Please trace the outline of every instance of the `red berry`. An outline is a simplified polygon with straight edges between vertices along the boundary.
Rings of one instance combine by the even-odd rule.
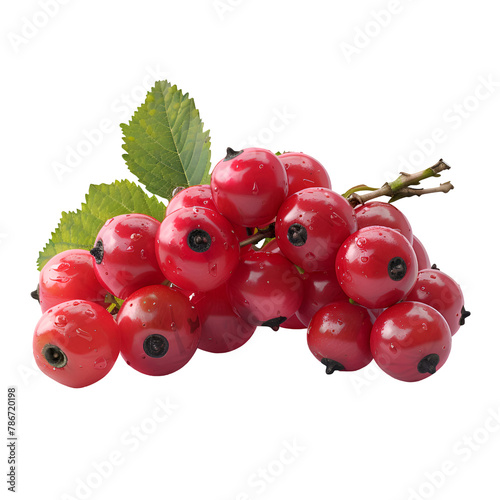
[[[419,271],[425,269],[431,268],[431,263],[429,257],[425,248],[421,242],[416,236],[413,236],[413,245],[412,245],[416,255],[418,263],[418,267]]]
[[[36,362],[41,371],[51,378],[62,384],[76,388],[88,386],[103,378],[112,368],[117,358],[120,348],[120,339],[116,323],[111,314],[102,307],[92,302],[81,300],[71,300],[57,305],[45,312],[36,326],[33,341],[33,350]]]
[[[297,152],[290,152],[279,155],[279,159],[285,167],[289,187],[288,196],[289,196],[303,189],[313,187],[323,187],[331,189],[331,182],[328,173],[322,164],[312,157],[306,154]]]
[[[460,286],[451,277],[437,269],[425,269],[419,271],[416,282],[406,299],[427,304],[435,309],[444,317],[448,324],[452,335],[454,335],[463,324],[465,320],[470,314],[464,307],[464,298]]]
[[[156,248],[157,258],[164,276],[170,281],[181,288],[192,291],[206,291],[215,289],[227,280],[238,264],[240,250],[238,241],[231,224],[219,213],[213,210],[202,208],[192,207],[177,210],[165,218],[158,231]]]
[[[326,366],[326,373],[330,374],[337,370],[353,371],[358,370],[369,364],[373,358],[370,349],[370,334],[372,325],[366,309],[344,301],[329,304],[321,308],[314,316],[309,325],[307,333],[307,340],[309,348],[315,357]]]
[[[194,305],[199,315],[201,326],[201,336],[198,348],[208,352],[219,353],[229,352],[240,347],[248,341],[255,331],[256,327],[248,324],[234,312],[227,293],[226,284],[223,285],[210,293],[197,292],[192,295],[190,299],[192,305]]]
[[[275,217],[280,206],[288,194],[288,185],[285,169],[276,155],[266,149],[256,148],[250,148],[239,151],[234,151],[228,147],[228,153],[225,159],[219,162],[212,172],[211,185],[213,199],[218,210],[233,223],[246,227],[261,227],[272,222]]]
[[[426,304],[408,301],[396,304],[385,310],[374,323],[371,334],[371,351],[376,362],[382,370],[394,378],[409,382],[421,380],[430,376],[442,367],[449,355],[452,342],[452,336],[447,323],[441,314]]]
[[[344,301],[348,301],[349,297],[343,291],[338,282],[335,270],[333,269],[328,271],[322,271],[306,274],[304,277],[304,297],[301,306],[297,312],[297,316],[302,323],[308,325],[315,314],[324,306],[333,302]]]
[[[175,211],[182,208],[195,207],[207,208],[213,210],[217,210],[212,198],[212,193],[209,185],[196,185],[182,189],[179,193],[174,196],[167,206],[166,212],[166,216]]]
[[[173,373],[185,365],[195,353],[200,339],[201,330],[200,323],[196,309],[190,303],[188,298],[181,293],[163,285],[154,285],[138,290],[124,302],[117,316],[118,327],[121,337],[121,354],[129,366],[144,374],[158,376]]]
[[[354,211],[348,202],[340,195],[328,189],[315,187],[302,190],[289,197],[283,204],[278,212],[275,231],[278,244],[283,254],[290,260],[308,272],[332,269],[335,267],[335,257],[339,248],[347,237],[358,228]]]
[[[408,220],[401,211],[392,204],[379,201],[371,201],[356,207],[355,211],[359,229],[366,227],[375,225],[380,226],[389,227],[396,230],[406,237],[411,245],[413,241],[413,235],[411,226]]]
[[[110,293],[122,299],[126,299],[129,295],[138,289],[148,285],[161,283],[165,280],[156,260],[155,249],[155,237],[160,224],[157,220],[149,216],[141,214],[126,214],[109,219],[100,230],[97,236],[94,247],[90,252],[94,259],[94,270],[98,280]]]
[[[51,258],[44,266],[39,276],[38,297],[43,312],[58,304],[66,301],[79,299],[97,303],[104,306],[107,292],[96,278],[93,266],[93,259],[88,251],[79,249],[65,250]]]
[[[393,229],[381,226],[370,226],[361,229],[347,238],[336,256],[336,270],[339,283],[346,294],[359,304],[369,308],[380,308],[387,307],[403,299],[409,292],[415,283],[417,275],[417,262],[415,253],[408,240],[397,231]]]
[[[256,326],[263,325],[276,329],[288,318],[294,315],[301,303],[303,296],[303,284],[301,276],[294,265],[280,254],[261,252],[249,252],[242,260],[228,283],[228,294],[235,311],[248,323]]]

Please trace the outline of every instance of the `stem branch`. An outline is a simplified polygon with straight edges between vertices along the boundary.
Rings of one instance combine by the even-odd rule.
[[[439,192],[448,193],[454,186],[449,182],[442,184],[438,187],[434,188],[419,189],[411,188],[408,186],[419,185],[420,181],[429,177],[439,177],[442,171],[450,169],[450,167],[441,159],[433,166],[418,172],[412,174],[401,172],[399,177],[391,182],[387,182],[381,187],[364,194],[358,194],[356,188],[349,189],[344,195],[353,207],[382,196],[389,196],[391,202],[401,198],[413,196],[420,196],[424,194]],[[363,186],[364,190],[366,190],[366,186]]]

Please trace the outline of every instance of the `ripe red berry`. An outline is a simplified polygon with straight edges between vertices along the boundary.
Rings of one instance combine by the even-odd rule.
[[[288,318],[294,315],[301,303],[303,296],[303,284],[301,276],[294,265],[280,254],[264,252],[248,252],[242,259],[228,283],[228,294],[235,311],[248,323],[256,326],[263,325],[276,329]]]
[[[139,290],[132,294],[123,304],[117,316],[117,323],[121,338],[121,354],[129,366],[144,374],[158,376],[173,373],[185,365],[195,353],[200,339],[201,329],[197,311],[190,303],[188,298],[181,293],[163,285],[154,285]]]
[[[373,356],[376,362],[382,370],[394,378],[409,382],[421,380],[430,376],[442,367],[449,355],[452,342],[452,337],[448,324],[440,313],[426,304],[409,301],[395,304],[384,311],[375,322],[372,329],[370,343]]]
[[[43,312],[58,304],[66,301],[79,299],[97,303],[104,307],[107,292],[96,278],[93,266],[93,259],[87,250],[73,249],[61,252],[50,259],[41,270],[39,278],[38,297]]]
[[[339,248],[347,237],[358,229],[354,211],[349,203],[340,195],[328,189],[315,187],[302,190],[289,197],[282,205],[277,215],[275,231],[278,244],[283,254],[290,260],[308,272],[332,269],[335,267],[335,257]]]
[[[195,207],[207,208],[213,210],[217,210],[212,198],[212,194],[210,185],[195,185],[183,189],[171,199],[167,206],[166,212],[166,216],[175,211],[182,208]]]
[[[393,204],[379,201],[371,201],[356,207],[355,211],[359,229],[366,227],[375,225],[380,226],[389,227],[396,230],[406,237],[411,245],[413,241],[413,235],[411,226],[408,220],[402,212],[397,208]]]
[[[99,282],[112,294],[122,299],[126,299],[129,295],[138,289],[148,285],[162,283],[165,279],[156,260],[155,249],[155,239],[160,223],[155,219],[149,216],[141,214],[126,214],[109,219],[100,230],[97,236],[94,247],[90,252],[94,259],[94,271]]]
[[[174,196],[167,206],[166,212],[166,216],[175,211],[184,208],[194,207],[203,208],[207,208],[211,210],[218,211],[213,201],[211,187],[208,185],[194,185],[181,190],[179,193]],[[237,224],[232,224],[236,236],[239,241],[243,241],[253,234],[253,229],[244,227]],[[250,249],[252,245],[248,245],[241,248],[240,251],[246,251]]]
[[[44,313],[36,326],[33,341],[33,350],[36,362],[41,371],[51,378],[62,384],[76,388],[88,386],[103,378],[112,368],[117,358],[120,348],[120,339],[116,323],[111,314],[102,307],[92,302],[81,300],[72,300],[58,304]]]
[[[164,276],[170,281],[181,288],[192,291],[206,291],[215,289],[227,280],[239,262],[239,243],[231,224],[219,213],[209,209],[193,207],[176,210],[166,217],[162,223],[158,232],[156,250],[157,258]]]
[[[448,324],[452,335],[454,335],[465,322],[465,318],[469,316],[469,312],[465,310],[464,303],[464,298],[459,284],[446,274],[437,269],[425,269],[419,271],[416,282],[406,299],[427,304],[435,309],[444,317]]]
[[[290,152],[282,154],[278,157],[284,166],[286,171],[289,189],[288,196],[289,196],[303,189],[314,187],[323,187],[331,189],[331,182],[328,173],[322,164],[312,157],[306,154],[297,152]]]
[[[413,236],[413,245],[412,245],[416,255],[418,263],[418,267],[419,271],[425,269],[431,269],[431,263],[427,252],[425,248],[419,239],[415,236]]]
[[[336,256],[336,270],[339,283],[346,294],[359,304],[369,308],[380,308],[387,307],[405,298],[415,283],[417,275],[417,262],[415,252],[406,238],[396,230],[381,226],[370,226],[361,229],[347,238]]]
[[[280,206],[288,194],[288,185],[285,169],[276,155],[266,149],[256,148],[249,148],[238,152],[228,148],[226,157],[216,165],[212,173],[211,182],[212,196],[217,209],[230,221],[245,227],[262,227],[272,222],[276,215]]]
[[[369,364],[373,358],[370,349],[370,334],[372,325],[366,309],[344,301],[329,304],[321,308],[314,316],[309,325],[307,333],[307,340],[309,348],[315,357],[326,366],[326,373],[330,374],[337,370],[354,371],[360,369]]]
[[[190,297],[190,301],[195,307],[198,312],[201,325],[201,336],[198,348],[208,352],[219,353],[229,352],[240,347],[248,341],[255,331],[256,327],[248,324],[234,312],[227,293],[226,284],[209,293],[197,292]]]
[[[301,306],[297,312],[297,316],[302,323],[308,325],[315,314],[324,306],[333,302],[344,301],[348,301],[349,297],[344,292],[338,282],[335,269],[327,271],[320,271],[304,275],[304,297]]]

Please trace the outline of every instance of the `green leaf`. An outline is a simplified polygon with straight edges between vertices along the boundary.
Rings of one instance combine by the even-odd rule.
[[[58,226],[52,234],[51,238],[39,255],[37,262],[40,271],[48,260],[58,253],[70,249],[92,249],[97,233],[107,220],[115,216],[130,213],[140,213],[151,216],[160,221],[164,219],[166,206],[155,197],[151,197],[139,186],[127,180],[122,180],[111,184],[91,185],[85,201],[80,209],[73,212],[63,212]]]
[[[158,81],[148,94],[145,101],[137,110],[128,124],[121,124],[124,138],[123,149],[127,152],[123,156],[131,172],[135,174],[150,192],[171,200],[173,190],[179,186],[185,187],[210,182],[210,140],[209,131],[203,131],[203,123],[192,99],[167,81]]]

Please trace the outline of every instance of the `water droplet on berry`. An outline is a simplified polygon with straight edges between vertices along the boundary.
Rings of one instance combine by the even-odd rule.
[[[209,273],[211,276],[216,277],[217,275],[217,264],[215,263],[215,264],[209,265]]]
[[[136,241],[142,238],[142,235],[138,233],[133,233],[130,238],[132,239],[130,240]]]
[[[133,245],[131,245],[127,247],[125,251],[129,252],[133,252],[134,250],[134,249]]]
[[[424,322],[423,324],[422,322],[422,326],[421,324],[423,330],[427,330],[428,328],[427,324]]]
[[[366,243],[366,238],[362,237],[356,239],[356,245],[360,248],[362,248]]]
[[[97,369],[105,369],[107,366],[107,362],[105,358],[103,357],[98,357],[94,362],[94,367]]]
[[[67,323],[67,318],[63,315],[57,315],[54,322],[55,326],[62,327],[64,327]]]
[[[51,270],[59,272],[67,271],[72,266],[67,262],[62,262],[54,266],[52,266]]]
[[[368,262],[369,258],[365,256],[363,256],[360,258],[361,262],[365,263]]]
[[[252,194],[254,194],[254,195],[259,193],[259,191],[258,186],[256,182],[254,182],[254,184],[252,188]]]
[[[85,315],[91,318],[94,318],[96,316],[94,311],[92,309],[88,309],[85,311]]]
[[[397,353],[397,348],[398,347],[394,346],[395,345],[391,343],[390,345],[390,349],[395,353]]]
[[[345,271],[342,277],[345,282],[350,282],[352,281],[352,277],[350,272],[349,271]]]
[[[175,331],[176,329],[176,324],[175,322],[171,322],[171,326],[170,324],[172,330]]]
[[[77,335],[85,340],[90,341],[88,342],[92,341],[92,337],[89,333],[84,330],[80,328],[76,328],[75,331]]]

